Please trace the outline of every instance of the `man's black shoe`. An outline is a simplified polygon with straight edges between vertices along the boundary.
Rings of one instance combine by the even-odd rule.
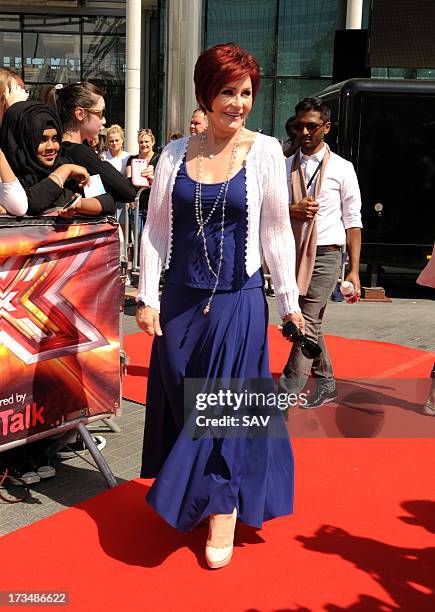
[[[330,391],[326,386],[319,385],[316,389],[316,391],[313,397],[307,401],[305,405],[299,403],[299,407],[303,409],[310,409],[317,408],[326,403],[332,402],[337,399],[338,395],[336,389]]]

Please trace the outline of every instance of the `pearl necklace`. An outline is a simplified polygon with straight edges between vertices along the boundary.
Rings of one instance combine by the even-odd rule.
[[[200,140],[199,153],[197,157],[196,171],[197,177],[195,184],[195,216],[198,227],[197,235],[202,235],[204,253],[208,269],[215,278],[215,283],[208,301],[203,311],[203,315],[209,315],[212,300],[216,292],[223,260],[224,229],[225,225],[225,212],[226,200],[230,179],[232,178],[235,161],[237,157],[237,150],[241,135],[241,131],[234,143],[232,150],[229,164],[225,179],[221,185],[217,196],[209,213],[205,219],[202,206],[202,165],[204,156],[206,132],[200,134]],[[222,196],[222,209],[219,250],[219,259],[216,272],[212,267],[210,260],[204,228],[210,220],[221,198]],[[212,160],[215,156],[208,155]]]

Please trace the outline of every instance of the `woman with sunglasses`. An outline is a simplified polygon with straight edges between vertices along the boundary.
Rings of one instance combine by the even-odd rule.
[[[105,124],[105,103],[102,92],[95,84],[88,82],[79,82],[66,85],[56,85],[49,90],[46,99],[47,103],[58,112],[64,129],[63,133],[61,154],[65,159],[85,167],[91,175],[99,175],[106,192],[96,197],[100,203],[100,210],[95,214],[115,215],[115,201],[130,202],[134,200],[135,191],[131,183],[109,164],[105,163],[87,146],[83,142],[98,135],[101,129]],[[72,216],[80,212],[80,202],[67,210],[65,215]]]

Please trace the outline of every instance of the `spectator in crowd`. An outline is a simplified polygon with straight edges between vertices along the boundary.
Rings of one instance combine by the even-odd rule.
[[[0,215],[7,214],[18,216],[24,215],[27,211],[28,205],[26,193],[11,168],[1,149],[0,150]],[[0,127],[2,122],[4,114],[14,103],[27,100],[28,94],[25,90],[24,83],[18,75],[4,68],[0,68]]]
[[[100,157],[100,159],[106,148],[105,145],[105,138],[103,134],[99,134],[98,136],[93,137],[84,140],[84,144],[86,144]]]
[[[120,125],[115,124],[107,128],[105,141],[106,143],[106,150],[102,152],[102,159],[107,161],[123,175],[125,175],[125,171],[128,160],[131,154],[124,150],[124,131]]]
[[[105,124],[105,103],[102,90],[91,82],[83,81],[75,83],[70,83],[64,86],[60,84],[53,86],[48,92],[46,98],[48,104],[58,112],[63,126],[63,135],[61,151],[61,155],[69,161],[82,165],[87,169],[91,176],[99,175],[103,186],[104,193],[95,197],[100,201],[102,215],[115,215],[115,201],[129,202],[134,201],[135,191],[129,180],[123,176],[109,164],[102,161],[88,146],[83,144],[85,139],[89,140],[97,136]],[[81,453],[86,450],[83,442],[79,435],[76,441],[67,445],[75,451]],[[75,214],[74,206],[63,214],[70,216]],[[103,436],[96,444],[106,444]]]
[[[296,105],[292,129],[297,133],[301,148],[286,161],[290,204],[290,214],[296,246],[296,269],[298,286],[300,294],[299,304],[306,321],[306,335],[321,346],[322,352],[319,357],[313,360],[304,355],[300,343],[293,343],[288,360],[280,379],[280,391],[296,395],[306,384],[310,371],[316,382],[316,390],[312,397],[302,408],[310,409],[335,400],[337,396],[332,364],[323,338],[322,323],[327,303],[340,275],[343,251],[347,244],[350,269],[345,279],[353,283],[355,291],[350,301],[357,301],[360,295],[359,262],[361,243],[361,197],[357,178],[352,163],[330,151],[324,139],[330,128],[330,110],[319,98],[305,98]]]
[[[190,134],[192,135],[199,134],[205,131],[208,126],[208,122],[206,112],[200,108],[198,108],[193,111],[190,123]]]
[[[47,209],[55,207],[61,207],[76,194],[82,193],[81,188],[89,182],[89,173],[84,167],[65,162],[60,155],[62,128],[57,114],[46,105],[34,102],[25,101],[16,103],[8,109],[4,115],[0,135],[4,153],[13,171],[25,189],[28,201],[29,213],[33,215],[39,215]],[[101,205],[97,199],[83,197],[78,203],[75,211],[85,215],[98,215],[101,211]]]
[[[173,141],[184,137],[184,136],[183,132],[179,131],[174,131],[169,134],[168,142],[172,142]]]
[[[106,150],[101,155],[101,159],[108,162],[123,176],[125,176],[127,162],[131,154],[123,150],[124,142],[124,131],[120,125],[114,124],[107,129],[106,134]],[[121,201],[116,203],[116,211],[117,219],[121,225],[124,232],[125,220],[125,204]]]
[[[295,115],[290,116],[285,125],[285,129],[288,137],[283,144],[283,152],[286,158],[288,158],[294,154],[300,146],[300,140],[297,132],[293,129],[293,124],[296,118]]]
[[[212,380],[231,378],[271,378],[268,360],[267,335],[267,312],[261,268],[262,252],[268,262],[275,282],[278,309],[284,322],[290,320],[303,331],[304,323],[300,313],[294,269],[295,255],[289,216],[284,156],[276,139],[243,128],[259,87],[259,65],[252,56],[234,43],[211,47],[198,58],[194,74],[196,96],[202,109],[207,109],[210,127],[207,131],[169,143],[161,155],[151,191],[147,221],[143,232],[137,318],[139,326],[155,338],[151,356],[141,477],[157,477],[147,497],[150,504],[172,526],[182,531],[190,530],[209,517],[209,533],[205,553],[209,568],[218,568],[228,564],[232,555],[236,516],[245,523],[260,528],[263,521],[292,512],[293,490],[293,461],[290,443],[282,415],[277,415],[278,434],[274,437],[267,427],[261,436],[226,435],[226,427],[219,432],[204,430],[197,436],[189,427],[194,413],[185,421],[183,388],[186,377]],[[158,295],[161,267],[167,271],[160,305]]]
[[[100,132],[105,123],[105,103],[102,91],[92,83],[83,81],[78,83],[71,83],[64,86],[60,85],[52,86],[47,95],[47,103],[58,112],[64,129],[62,141],[61,155],[66,160],[80,165],[86,168],[91,175],[99,175],[103,185],[104,193],[95,197],[99,200],[101,207],[100,213],[107,215],[115,215],[115,201],[128,202],[134,201],[135,191],[131,183],[114,168],[97,157],[89,147],[83,144],[84,140],[96,137]],[[65,213],[71,216],[75,214],[74,206]]]
[[[155,139],[152,129],[147,128],[139,130],[138,134],[139,154],[128,157],[126,168],[126,176],[132,179],[132,161],[136,159],[146,160],[146,166],[140,171],[141,177],[149,184],[142,187],[140,184],[135,185],[138,191],[141,189],[139,204],[139,235],[141,235],[147,216],[148,206],[151,184],[154,177],[154,170],[159,158],[159,154],[154,151]]]

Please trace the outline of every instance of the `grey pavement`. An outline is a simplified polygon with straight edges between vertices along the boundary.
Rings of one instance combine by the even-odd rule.
[[[391,303],[360,302],[352,305],[345,302],[329,302],[326,311],[323,328],[327,334],[346,337],[390,342],[422,350],[435,351],[435,299],[407,298],[393,298]],[[135,308],[131,300],[126,307],[124,327],[124,333],[131,333],[139,331],[134,318]],[[274,298],[267,298],[269,303],[270,323],[279,325],[280,319],[276,311]]]
[[[435,301],[431,299],[397,298],[390,303],[361,303],[354,305],[330,302],[327,309],[324,326],[325,333],[352,338],[370,339],[395,343],[427,351],[435,351]],[[0,501],[0,535],[6,534],[85,500],[105,490],[105,482],[95,467],[78,457],[55,463],[57,471],[55,478],[31,486],[32,497],[24,503],[9,505]],[[106,437],[107,444],[103,452],[119,483],[130,480],[139,476],[141,448],[145,410],[144,406],[128,401],[123,401],[123,415],[116,420],[122,429],[122,433],[112,433],[102,425],[100,433]],[[128,301],[124,317],[124,334],[138,331],[134,316],[135,307]],[[279,322],[273,298],[269,298],[272,325]]]

